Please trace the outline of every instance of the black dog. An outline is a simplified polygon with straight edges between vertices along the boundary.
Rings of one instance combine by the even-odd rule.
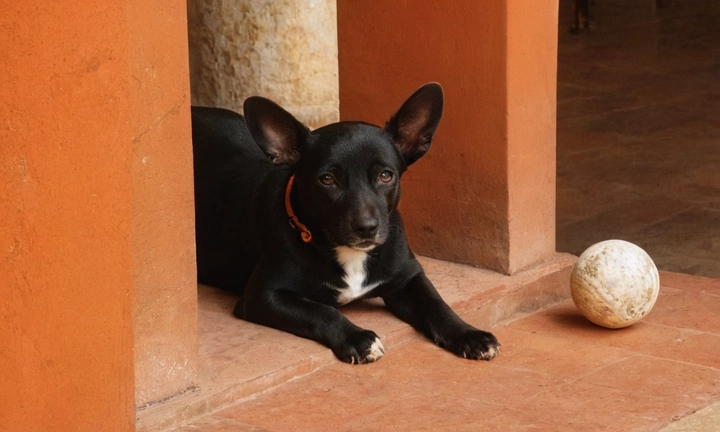
[[[192,118],[195,176],[197,253],[199,282],[244,293],[234,312],[237,317],[315,340],[329,347],[340,360],[351,363],[373,362],[385,353],[381,342],[375,333],[355,326],[335,308],[359,298],[380,297],[394,314],[441,346],[461,357],[489,360],[497,354],[500,346],[493,334],[475,328],[461,320],[441,298],[409,248],[397,206],[400,195],[400,177],[408,166],[427,153],[442,114],[443,96],[441,85],[430,83],[417,90],[383,128],[360,122],[339,122],[311,131],[286,111],[268,99],[253,96],[244,102],[245,118],[228,110],[192,107]]]

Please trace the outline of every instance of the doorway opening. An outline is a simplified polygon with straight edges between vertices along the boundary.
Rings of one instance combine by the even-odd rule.
[[[633,242],[647,251],[660,269],[710,277],[720,277],[720,96],[720,4],[713,2],[603,0],[590,3],[589,31],[572,34],[574,0],[561,0],[559,21],[557,151],[557,250],[578,255],[591,245],[603,240],[617,238]]]

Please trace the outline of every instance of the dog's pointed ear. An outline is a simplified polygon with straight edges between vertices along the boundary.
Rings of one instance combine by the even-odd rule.
[[[256,142],[275,164],[284,164],[293,165],[297,163],[300,157],[301,149],[309,133],[309,129],[300,122],[291,114],[272,101],[262,97],[254,96],[245,100],[243,108],[246,124],[252,136]]]
[[[416,90],[397,112],[386,124],[384,130],[391,134],[395,143],[409,166],[424,155],[430,148],[432,140],[442,116],[443,106],[443,89],[438,83],[428,83]]]

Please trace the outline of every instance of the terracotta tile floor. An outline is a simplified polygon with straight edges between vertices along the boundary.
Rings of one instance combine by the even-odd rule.
[[[499,357],[490,362],[474,362],[454,357],[423,339],[414,339],[393,348],[376,364],[356,366],[336,362],[310,375],[300,378],[183,427],[181,431],[246,431],[463,430],[473,431],[482,429],[563,431],[568,430],[648,431],[657,430],[720,401],[720,280],[663,273],[661,294],[653,311],[640,323],[622,330],[608,330],[595,326],[584,319],[570,301],[492,329],[504,345]]]
[[[251,399],[270,389],[285,386],[288,382],[303,376],[314,374],[338,362],[329,349],[315,342],[234,318],[231,313],[237,298],[232,294],[206,286],[199,286],[199,311],[200,371],[196,389],[164,402],[138,409],[136,426],[139,432],[155,432],[171,430],[244,400]],[[486,270],[424,258],[419,258],[427,274],[453,309],[481,328],[489,328],[548,307],[568,298],[570,273],[576,258],[566,254],[557,254],[550,260],[512,276],[503,275]],[[389,353],[410,340],[419,339],[420,335],[389,312],[378,298],[353,303],[340,309],[351,321],[361,327],[374,330],[382,339]]]
[[[354,366],[333,361],[322,348],[288,335],[262,336],[267,333],[237,322],[252,344],[282,343],[285,351],[295,347],[311,360],[307,370],[293,371],[302,377],[267,378],[288,382],[247,399],[238,391],[237,403],[179,428],[183,431],[249,431],[458,430],[643,431],[720,431],[720,280],[662,272],[660,297],[651,315],[628,329],[608,330],[589,324],[568,300],[543,311],[499,325],[492,330],[504,345],[499,356],[491,362],[472,362],[455,357],[404,330],[385,331],[393,346],[377,364]],[[720,278],[720,2],[687,0],[597,0],[596,19],[589,35],[569,36],[571,1],[561,0],[558,103],[558,249],[577,254],[596,241],[620,237],[645,247],[660,268]],[[469,321],[485,328],[498,304],[522,303],[523,299],[470,296],[450,289],[447,293]],[[239,355],[274,361],[278,354],[264,354],[239,343],[242,355],[229,349],[211,357],[220,365],[234,365]],[[370,320],[389,329],[399,324],[372,305],[353,311],[359,320]],[[220,338],[207,346],[228,344],[224,330],[207,330]],[[438,271],[439,286],[454,287],[455,283]],[[248,370],[256,381],[263,381],[262,370]],[[496,276],[486,275],[488,286],[501,282]],[[224,369],[219,368],[214,382],[221,383]]]
[[[567,30],[571,22],[572,1],[561,0],[558,82],[557,193],[557,250],[578,255],[591,244],[610,238],[621,238],[643,246],[661,269],[720,278],[720,2],[685,0],[596,0],[596,19],[588,35],[571,36]]]

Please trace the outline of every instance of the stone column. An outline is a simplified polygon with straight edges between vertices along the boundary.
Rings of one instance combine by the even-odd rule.
[[[338,108],[336,0],[188,0],[188,15],[192,101],[193,105],[222,107],[241,112],[245,98],[256,95],[267,97],[275,101],[311,127],[316,127],[338,120]]]

